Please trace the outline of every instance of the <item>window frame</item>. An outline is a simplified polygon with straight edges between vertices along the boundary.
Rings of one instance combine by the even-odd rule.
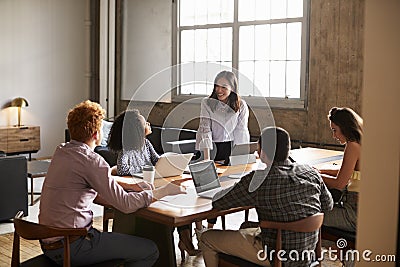
[[[239,27],[246,26],[272,24],[294,22],[302,22],[302,35],[301,42],[302,46],[301,53],[300,97],[301,98],[287,98],[271,97],[249,96],[240,95],[250,106],[259,107],[265,106],[266,100],[271,108],[307,109],[309,73],[309,46],[310,24],[310,0],[303,0],[303,16],[301,19],[295,18],[276,19],[252,21],[238,21],[238,0],[234,0],[234,18],[233,22],[217,24],[211,24],[179,27],[179,6],[180,0],[173,1],[172,16],[172,23],[173,27],[172,36],[172,62],[175,67],[180,63],[181,32],[184,30],[205,29],[224,27],[232,27],[232,65],[233,71],[238,70],[239,60]],[[172,102],[183,102],[195,98],[200,98],[205,97],[208,95],[194,94],[179,94],[180,88],[178,84],[178,80],[180,68],[178,67],[172,74]]]

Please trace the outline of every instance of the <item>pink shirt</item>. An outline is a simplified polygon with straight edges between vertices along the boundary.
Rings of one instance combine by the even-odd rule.
[[[42,224],[65,228],[73,228],[90,227],[92,223],[93,213],[90,207],[98,193],[112,206],[125,213],[130,213],[147,206],[152,202],[152,197],[151,193],[143,192],[127,192],[119,185],[115,181],[110,174],[110,168],[108,164],[100,155],[96,153],[86,144],[72,140],[70,143],[62,144],[58,146],[54,154],[43,185],[40,203],[39,222]]]

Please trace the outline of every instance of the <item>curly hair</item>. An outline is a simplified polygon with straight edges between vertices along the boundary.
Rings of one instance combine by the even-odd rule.
[[[140,118],[141,114],[137,109],[133,109],[124,111],[117,116],[114,121],[110,131],[108,142],[108,147],[112,150],[118,152],[124,150],[138,150],[142,149],[145,144],[145,128]]]
[[[240,96],[238,94],[238,82],[236,76],[233,72],[229,71],[222,71],[215,77],[214,81],[214,85],[212,94],[209,96],[209,100],[213,100],[215,101],[208,101],[209,106],[210,106],[212,111],[215,111],[218,102],[214,100],[214,99],[218,100],[218,97],[216,91],[217,83],[221,78],[225,78],[228,82],[232,89],[232,90],[228,98],[228,102],[227,103],[234,112],[236,112],[240,109],[241,99],[240,101]]]
[[[85,100],[87,101],[82,102],[69,111],[67,118],[67,125],[70,133],[71,139],[82,142],[88,141],[97,131],[101,132],[102,122],[105,116],[105,110],[97,103],[93,102],[89,100]]]
[[[361,144],[362,132],[363,119],[355,112],[351,108],[343,107],[341,108],[337,107],[333,107],[329,112],[328,119],[339,127],[342,133],[348,141],[354,141]]]

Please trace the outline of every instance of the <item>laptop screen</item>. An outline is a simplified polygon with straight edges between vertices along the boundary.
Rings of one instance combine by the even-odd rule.
[[[213,161],[205,161],[207,162],[202,162],[189,165],[189,167],[191,174],[197,193],[199,193],[210,190],[216,188],[221,187],[216,170],[215,166]]]

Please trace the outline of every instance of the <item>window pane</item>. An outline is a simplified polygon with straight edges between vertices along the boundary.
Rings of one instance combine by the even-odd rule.
[[[258,20],[266,20],[270,19],[270,1],[268,0],[256,0],[255,7],[255,19]]]
[[[242,61],[240,62],[239,63],[239,71],[241,75],[241,76],[245,76],[248,80],[253,81],[254,79],[254,62],[252,61]],[[254,89],[253,91],[253,86],[252,82],[250,85],[244,80],[244,77],[242,77],[239,81],[239,94],[243,96],[253,95]]]
[[[220,4],[221,14],[221,23],[229,22],[233,22],[234,20],[234,1],[230,0],[221,0],[221,6]]]
[[[300,98],[300,81],[301,65],[300,61],[288,61],[287,64],[287,68],[286,85],[287,89],[286,90],[286,95],[290,98]]]
[[[286,24],[272,24],[271,27],[271,58],[277,60],[285,60],[286,58]]]
[[[238,5],[238,20],[241,21],[254,21],[255,19],[255,6],[256,0],[239,0]]]
[[[254,26],[241,26],[239,30],[239,61],[252,60],[254,60],[254,44],[255,46],[254,39]]]
[[[287,59],[290,60],[300,60],[301,58],[301,25],[303,25],[299,22],[295,23],[288,23],[287,26]]]
[[[221,52],[220,50],[221,57],[221,61],[227,61],[231,62],[232,60],[232,28],[221,28]]]
[[[194,93],[196,94],[207,95],[207,85],[203,82],[196,82],[194,86]]]
[[[192,30],[188,30],[186,31],[182,31],[181,34],[181,63],[189,62],[193,62],[194,60],[195,50],[194,52],[195,44],[194,40],[195,36],[194,33],[196,33]]]
[[[187,84],[185,85],[181,85],[181,94],[194,94],[194,84]]]
[[[195,3],[195,25],[203,25],[207,24],[207,18],[208,20],[207,11],[207,1],[201,0],[196,0]]]
[[[286,0],[288,1],[288,5],[287,16],[288,18],[303,17],[303,1],[301,0]]]
[[[180,17],[180,25],[183,26],[194,25],[195,19],[195,0],[181,0],[180,3],[180,9],[179,13]]]
[[[221,36],[220,32],[221,32],[220,28],[215,28],[213,29],[208,29],[207,32],[207,61],[218,61],[220,60],[221,52]]]
[[[285,61],[271,61],[270,66],[270,97],[285,97]]]
[[[198,29],[200,30],[195,30],[195,61],[198,62],[206,61],[207,57],[207,30],[203,29]]]
[[[271,0],[271,19],[275,19],[286,18],[286,0]]]
[[[270,58],[270,25],[259,25],[255,26],[255,42],[254,40],[255,48],[255,59],[258,60],[265,60]]]
[[[269,96],[269,61],[256,61],[255,64],[255,80],[254,78],[255,90],[254,95],[257,96],[265,96],[265,97]]]
[[[221,22],[221,17],[220,0],[207,0],[208,19],[207,22],[209,24],[216,24]]]

